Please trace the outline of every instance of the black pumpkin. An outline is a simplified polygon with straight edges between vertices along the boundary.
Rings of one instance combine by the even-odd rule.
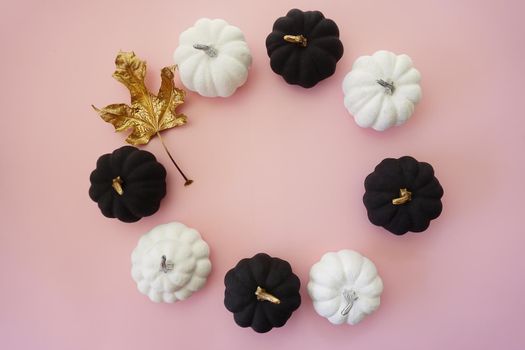
[[[267,52],[270,58],[270,64],[273,71],[283,77],[287,83],[300,85],[305,88],[312,87],[322,80],[334,74],[337,62],[342,56],[344,51],[343,46],[339,38],[339,30],[335,22],[330,19],[326,19],[320,11],[308,11],[304,12],[298,9],[292,9],[283,17],[278,18],[273,26],[273,31],[267,36],[266,43]]]
[[[260,334],[270,331],[273,327],[282,327],[287,321],[293,312],[300,306],[301,298],[299,293],[300,285],[300,280],[292,271],[290,264],[282,259],[271,257],[264,253],[259,253],[253,257],[240,260],[236,266],[227,272],[224,281],[226,287],[224,302],[226,308],[233,313],[235,322],[242,327],[250,327]]]
[[[405,156],[398,159],[389,158],[385,159],[375,167],[374,171],[365,178],[365,192],[363,200],[367,210],[369,219],[374,225],[381,226],[396,235],[402,235],[409,231],[416,232],[421,232],[427,229],[431,221],[439,216],[442,211],[441,199],[443,195],[443,189],[434,174],[434,170],[430,164],[418,161],[411,157]]]
[[[154,214],[159,208],[160,202],[166,193],[166,171],[163,165],[158,162],[152,153],[129,146],[124,146],[109,154],[102,155],[97,162],[96,169],[91,173],[90,178],[91,185],[89,191],[89,195],[93,201],[97,202],[103,215],[110,218],[117,218],[124,222],[134,222],[146,216]]]

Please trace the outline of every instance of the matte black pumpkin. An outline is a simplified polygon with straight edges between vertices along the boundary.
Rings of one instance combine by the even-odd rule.
[[[90,178],[91,185],[89,191],[90,198],[97,203],[103,215],[110,218],[116,218],[124,222],[134,222],[146,216],[152,215],[159,209],[160,203],[166,192],[166,171],[163,165],[158,162],[152,153],[129,146],[124,146],[109,154],[102,155],[97,162],[96,169],[91,173]]]
[[[270,58],[270,64],[273,71],[283,77],[287,83],[300,85],[305,88],[312,87],[322,80],[334,74],[337,63],[344,53],[343,45],[339,39],[339,30],[335,22],[326,18],[320,11],[308,11],[304,12],[298,9],[292,9],[283,17],[278,18],[274,24],[272,32],[267,37],[266,42],[267,52]]]
[[[282,327],[287,321],[293,312],[300,306],[301,298],[299,293],[300,285],[300,280],[292,271],[290,264],[282,259],[271,257],[264,253],[259,253],[253,257],[240,260],[236,266],[227,272],[224,281],[226,287],[224,302],[226,308],[233,313],[235,322],[242,327],[250,327],[260,333],[268,332],[274,327]]]
[[[442,203],[443,189],[438,180],[434,175],[434,171],[431,165],[408,156],[397,159],[387,158],[377,165],[373,173],[369,174],[365,180],[365,192],[363,200],[367,210],[369,220],[374,224],[380,226],[397,235],[402,235],[409,231],[416,232],[421,232],[427,229],[431,221],[439,216],[442,211]]]

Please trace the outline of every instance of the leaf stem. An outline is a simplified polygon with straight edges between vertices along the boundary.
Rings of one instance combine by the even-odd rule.
[[[162,144],[162,145],[172,162],[175,166],[183,178],[184,178],[185,182],[184,186],[188,186],[192,184],[193,182],[193,180],[187,178],[183,171],[181,169],[176,162],[169,151],[164,141],[159,132],[156,133]]]

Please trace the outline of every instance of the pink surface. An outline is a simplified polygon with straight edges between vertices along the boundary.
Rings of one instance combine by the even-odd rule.
[[[32,1],[13,1],[0,4],[2,132],[1,138],[0,209],[3,227],[0,234],[0,349],[253,349],[450,349],[524,349],[525,343],[524,260],[521,253],[525,242],[523,224],[525,120],[522,105],[524,89],[523,2],[517,1],[287,1],[189,1]],[[163,134],[177,160],[196,182],[186,189],[156,139],[145,147],[167,166],[169,193],[157,214],[131,225],[105,218],[88,196],[89,176],[98,156],[124,145],[125,134],[117,134],[94,113],[90,106],[129,101],[126,89],[112,78],[114,56],[119,49],[132,50],[149,61],[148,84],[154,90],[158,89],[160,68],[171,64],[179,33],[203,16],[225,19],[243,29],[255,59],[247,84],[230,99],[207,99],[190,92],[181,111],[191,118],[188,125]],[[130,274],[130,254],[140,236],[158,224],[176,220],[198,229],[212,248],[213,272],[205,288],[184,302],[172,305],[152,303],[137,291]],[[443,215],[424,233],[396,237],[368,223],[362,200],[364,178],[382,158],[407,154],[432,164],[445,190]],[[341,81],[357,57],[380,49],[409,54],[422,74],[423,98],[413,118],[404,126],[382,133],[360,129],[343,107]],[[237,327],[223,304],[223,274],[240,259],[261,251],[289,260],[302,282],[303,303],[284,328],[262,335]],[[263,42],[275,19],[293,7],[321,10],[339,24],[345,53],[334,76],[309,91],[289,85],[271,71]],[[379,311],[357,326],[333,326],[315,313],[305,288],[309,269],[325,252],[345,248],[356,249],[374,260],[386,285]]]

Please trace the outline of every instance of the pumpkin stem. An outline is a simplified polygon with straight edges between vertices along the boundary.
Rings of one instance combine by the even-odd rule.
[[[288,42],[293,43],[299,44],[304,47],[308,46],[307,45],[307,38],[302,35],[284,35],[283,39]]]
[[[400,189],[400,197],[398,198],[393,199],[392,202],[393,205],[401,205],[411,200],[412,193],[405,188],[401,188],[403,189]]]
[[[341,312],[341,315],[344,316],[348,315],[355,302],[359,299],[356,292],[352,290],[349,290],[351,291],[345,289],[343,292],[343,296],[348,304],[345,307]]]
[[[176,162],[169,151],[164,141],[159,132],[157,132],[157,135],[161,141],[162,145],[172,162],[175,166],[183,178],[184,178],[185,182],[184,186],[187,186],[192,184],[193,182],[193,180],[187,178],[183,171],[181,169],[177,164]]]
[[[256,291],[255,294],[257,298],[257,300],[268,301],[274,304],[280,304],[280,300],[276,297],[271,294],[267,293],[264,289],[258,286]]]
[[[193,45],[193,48],[204,51],[209,57],[216,57],[218,54],[217,50],[211,46],[210,45],[198,44],[198,43]]]
[[[174,263],[172,262],[167,262],[166,257],[164,254],[161,258],[161,262],[160,271],[166,273],[174,269]]]
[[[380,85],[385,88],[385,92],[389,95],[392,95],[395,91],[395,87],[393,83],[394,82],[388,82],[381,79],[376,80],[376,82]]]
[[[112,180],[112,186],[115,191],[120,195],[123,195],[123,190],[122,186],[121,186],[123,182],[119,175],[117,177]]]

